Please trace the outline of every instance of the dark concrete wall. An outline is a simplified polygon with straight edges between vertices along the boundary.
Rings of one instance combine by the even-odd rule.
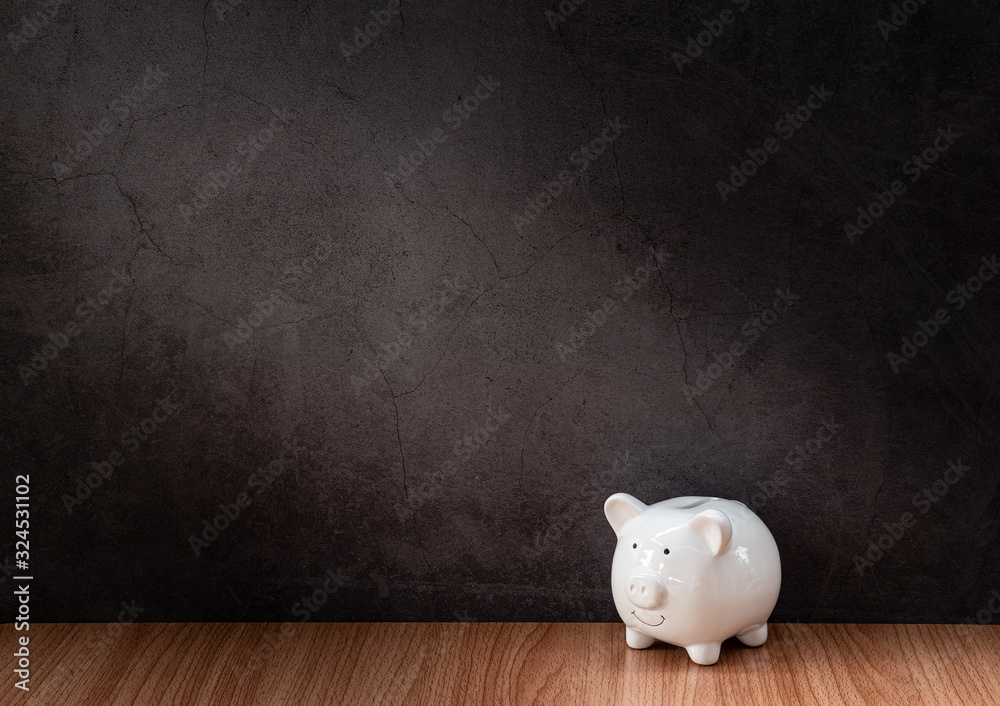
[[[615,620],[608,582],[614,539],[601,508],[610,493],[625,490],[648,502],[680,495],[716,495],[745,501],[770,525],[785,561],[779,620],[960,621],[984,609],[1000,581],[997,542],[997,346],[1000,281],[971,282],[998,251],[997,9],[988,3],[912,3],[912,17],[884,2],[835,6],[817,2],[587,2],[559,17],[557,3],[406,2],[340,3],[42,3],[17,0],[4,5],[0,104],[3,452],[11,470],[2,494],[13,495],[13,473],[30,472],[34,620],[115,620],[123,600],[143,606],[139,620]],[[10,528],[0,538],[7,582],[14,541]],[[878,218],[848,233],[871,203]]]

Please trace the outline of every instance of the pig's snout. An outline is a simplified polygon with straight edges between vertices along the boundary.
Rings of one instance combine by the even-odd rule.
[[[628,598],[635,606],[645,609],[651,609],[659,607],[664,603],[666,596],[666,588],[656,573],[644,567],[640,567],[631,571],[626,578],[626,594]]]

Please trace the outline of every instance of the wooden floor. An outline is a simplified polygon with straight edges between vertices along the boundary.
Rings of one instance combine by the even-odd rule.
[[[151,704],[542,704],[907,704],[1000,704],[1000,626],[855,625],[773,624],[768,642],[755,650],[729,640],[716,666],[698,667],[680,649],[662,645],[640,652],[625,647],[623,625],[606,624],[444,623],[295,624],[86,624],[32,625],[30,629],[30,695],[14,688],[12,655],[17,634],[9,623],[0,630],[7,666],[0,700],[2,704],[144,705]]]

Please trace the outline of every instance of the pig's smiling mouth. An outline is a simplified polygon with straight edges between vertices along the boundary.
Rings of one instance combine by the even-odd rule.
[[[664,623],[665,619],[663,615],[660,616],[662,620],[658,623],[654,624],[647,623],[643,621],[636,613],[634,609],[631,614],[636,617],[639,621],[648,626],[652,627],[656,627]]]

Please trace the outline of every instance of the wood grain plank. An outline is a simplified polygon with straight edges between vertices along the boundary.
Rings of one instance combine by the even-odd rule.
[[[31,626],[32,691],[27,695],[14,688],[11,676],[0,692],[0,704],[58,704],[151,706],[155,704],[607,704],[918,704],[1000,704],[1000,626],[799,624],[772,625],[768,643],[754,650],[729,640],[717,665],[699,668],[681,649],[660,645],[638,652],[624,646],[624,626],[612,624],[428,623],[208,624],[52,624]],[[13,625],[0,629],[5,644],[14,645]],[[12,675],[13,658],[7,657],[7,674]]]

